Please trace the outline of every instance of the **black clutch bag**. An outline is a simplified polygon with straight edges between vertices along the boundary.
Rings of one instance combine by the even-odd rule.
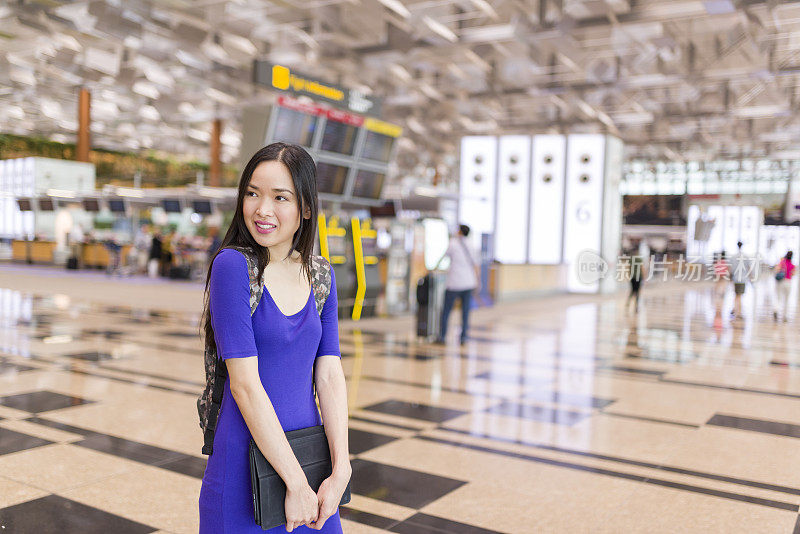
[[[286,487],[284,482],[260,451],[255,443],[251,438],[249,450],[249,455],[255,522],[265,530],[285,524],[285,507]],[[332,474],[332,462],[328,444],[323,425],[286,432],[285,434],[290,446],[304,473],[312,490],[318,491],[323,481]],[[351,501],[349,481],[341,500],[340,506]]]

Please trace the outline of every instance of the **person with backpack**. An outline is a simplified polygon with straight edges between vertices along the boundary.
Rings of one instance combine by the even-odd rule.
[[[461,346],[466,343],[468,333],[469,317],[472,299],[472,293],[479,287],[479,270],[474,259],[467,240],[470,230],[469,226],[461,223],[458,233],[452,237],[444,257],[450,257],[450,264],[447,274],[443,310],[442,309],[440,334],[435,343],[444,344],[446,340],[449,317],[457,299],[460,299],[462,315],[462,325],[460,337]]]
[[[730,266],[730,273],[734,288],[734,308],[730,314],[732,319],[742,318],[742,296],[745,292],[747,283],[750,277],[751,263],[749,259],[745,258],[742,251],[743,243],[738,240],[737,245],[738,251]]]
[[[340,359],[335,276],[326,259],[312,255],[315,240],[318,205],[315,161],[299,146],[275,142],[257,151],[241,173],[235,215],[208,270],[204,314],[207,386],[198,403],[205,443],[203,453],[210,454],[199,495],[200,533],[234,532],[238,534],[264,532],[255,522],[249,456],[250,438],[285,484],[285,524],[266,532],[310,532],[315,530],[331,534],[343,532],[337,508],[351,476],[348,443],[346,386]],[[314,492],[284,432],[315,427],[323,422],[333,471]]]
[[[788,321],[787,313],[789,296],[791,291],[791,281],[796,266],[792,262],[793,253],[790,249],[775,268],[775,292],[773,317],[776,322],[780,320],[784,322]]]

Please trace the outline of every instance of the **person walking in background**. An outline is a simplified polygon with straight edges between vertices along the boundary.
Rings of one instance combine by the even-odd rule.
[[[136,271],[136,274],[143,274],[147,272],[147,266],[149,258],[149,250],[152,242],[152,238],[149,233],[147,225],[142,225],[139,228],[135,236],[131,253],[135,259],[134,263]]]
[[[734,286],[735,299],[734,302],[734,308],[731,312],[731,318],[742,318],[741,304],[742,296],[745,292],[747,282],[749,273],[749,262],[744,256],[742,252],[743,243],[740,240],[737,244],[737,253],[730,266],[730,276]]]
[[[787,323],[788,302],[791,289],[791,280],[796,266],[792,263],[793,251],[788,251],[775,268],[775,283],[774,306],[773,317],[776,322],[780,320]]]
[[[466,342],[468,333],[469,316],[472,298],[472,293],[479,287],[478,268],[466,238],[470,232],[469,226],[461,224],[456,235],[451,238],[448,248],[444,257],[451,259],[447,275],[444,302],[441,319],[441,333],[436,343],[445,344],[449,317],[456,300],[460,299],[462,314],[462,326],[460,341],[462,345]]]
[[[626,305],[627,309],[630,305],[631,301],[635,302],[634,313],[638,313],[639,307],[641,284],[645,276],[644,269],[644,259],[638,254],[634,252],[630,259],[630,278],[631,290]]]
[[[717,297],[723,297],[728,283],[730,271],[730,266],[727,260],[725,251],[722,251],[719,255],[713,266],[714,278],[716,282],[715,287],[715,292]]]
[[[159,229],[154,229],[149,252],[149,258],[147,267],[148,271],[148,276],[151,278],[156,278],[159,272],[159,268],[161,261],[163,245]]]

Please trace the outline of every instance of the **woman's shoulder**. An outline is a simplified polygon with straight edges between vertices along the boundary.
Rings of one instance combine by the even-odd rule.
[[[247,262],[243,252],[232,248],[223,248],[216,256],[213,261],[212,272],[218,274],[236,272],[242,270],[247,270]]]

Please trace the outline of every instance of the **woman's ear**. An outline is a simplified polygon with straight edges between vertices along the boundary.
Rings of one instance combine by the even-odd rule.
[[[303,210],[303,218],[306,219],[310,219],[311,217],[311,211],[309,207],[305,207]]]

